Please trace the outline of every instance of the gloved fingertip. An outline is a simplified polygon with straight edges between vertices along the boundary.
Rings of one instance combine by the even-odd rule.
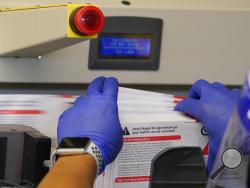
[[[86,96],[81,96],[75,99],[77,100],[74,101],[74,105],[77,105],[84,102],[86,100]]]
[[[118,79],[115,77],[111,77],[113,76],[109,77],[106,79],[111,80],[118,83]]]
[[[200,97],[201,97],[203,93],[202,94],[203,88],[205,88],[210,87],[210,83],[207,81],[203,79],[199,79],[201,80],[196,81],[192,86],[189,92],[189,97],[192,98],[196,99],[200,99]]]
[[[174,108],[174,111],[182,111],[182,105],[180,101]]]
[[[219,82],[214,82],[210,84],[212,85],[212,86],[216,88],[223,88],[223,89],[225,88],[228,89],[225,87],[226,86],[221,83]]]
[[[106,77],[104,76],[99,76],[97,77],[93,80],[102,79],[106,79]]]
[[[106,78],[103,76],[102,76],[95,78],[89,85],[87,91],[87,95],[89,95],[102,92],[103,88],[103,84],[104,84]]]
[[[219,82],[213,82],[211,85],[217,90],[221,92],[228,92],[229,91],[227,87],[221,83]]]
[[[185,99],[181,101],[175,106],[175,110],[178,111],[184,112],[190,107],[187,107],[191,105],[189,104],[194,102],[192,101],[195,99],[188,98],[186,99]]]
[[[89,84],[92,84],[96,82],[104,81],[106,78],[107,77],[101,76],[97,77]]]
[[[105,84],[106,82],[110,84],[109,86],[110,86],[114,87],[118,89],[119,85],[117,78],[113,77],[110,77],[106,79]]]
[[[199,120],[200,119],[200,115],[201,111],[200,105],[198,100],[191,98],[187,98],[189,99],[186,99],[180,102],[175,106],[174,110],[179,111],[195,118]]]
[[[119,84],[117,79],[113,77],[110,77],[106,79],[104,83],[103,90],[103,94],[107,95],[105,96],[110,96],[112,99],[117,100],[118,90]]]

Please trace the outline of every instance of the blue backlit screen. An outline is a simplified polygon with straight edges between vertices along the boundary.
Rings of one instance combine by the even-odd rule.
[[[146,38],[146,37],[116,36],[101,36],[99,42],[99,55],[100,57],[109,58],[150,58],[151,52],[151,39],[150,37]]]

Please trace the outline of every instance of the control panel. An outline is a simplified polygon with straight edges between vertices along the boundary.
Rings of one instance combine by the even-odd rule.
[[[97,39],[91,40],[90,44],[89,55],[89,69],[108,69],[151,70],[157,70],[159,67],[160,54],[162,35],[162,27],[163,23],[161,19],[154,18],[132,17],[117,17],[106,17],[106,22],[105,27],[103,31]]]

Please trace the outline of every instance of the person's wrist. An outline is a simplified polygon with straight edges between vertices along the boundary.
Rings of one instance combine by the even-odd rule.
[[[96,162],[92,155],[91,155],[87,153],[85,154],[77,155],[63,156],[59,156],[59,157],[54,168],[61,168],[66,170],[65,173],[67,172],[69,173],[74,172],[72,173],[78,172],[81,174],[82,171],[85,170],[92,172],[93,172],[94,176],[96,174],[97,166]],[[91,169],[93,170],[90,170]]]
[[[59,156],[57,162],[55,163],[60,163],[62,160],[65,165],[67,163],[72,164],[72,161],[78,161],[76,162],[80,165],[85,163],[85,159],[89,159],[87,160],[92,162],[91,163],[96,165],[96,162],[93,156],[87,153],[86,154],[72,155],[63,156]]]
[[[103,157],[102,153],[98,146],[87,136],[83,137],[66,137],[62,139],[59,145],[55,151],[53,153],[51,157],[51,166],[53,166],[60,155],[61,156],[67,156],[82,155],[87,154],[92,156],[92,157],[95,161],[97,170],[95,171],[97,172],[96,175],[97,176],[104,170],[104,166]]]

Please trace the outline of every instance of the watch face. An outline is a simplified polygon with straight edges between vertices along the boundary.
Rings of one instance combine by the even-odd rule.
[[[70,138],[71,137],[67,138],[64,138],[59,145],[58,148],[84,148],[88,143],[90,139],[85,137],[78,137],[72,138],[74,137]]]

